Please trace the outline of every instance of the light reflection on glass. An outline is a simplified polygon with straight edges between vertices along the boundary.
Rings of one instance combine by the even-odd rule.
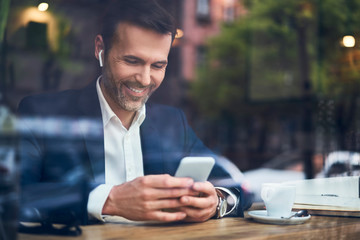
[[[49,3],[42,2],[44,3],[40,3],[38,6],[38,10],[43,12],[48,10],[49,5],[47,4]]]
[[[345,36],[343,38],[343,45],[346,47],[354,47],[355,45],[355,38],[353,36],[349,35]]]

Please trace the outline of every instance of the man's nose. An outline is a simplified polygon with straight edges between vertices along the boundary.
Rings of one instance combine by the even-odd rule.
[[[137,80],[144,86],[148,86],[151,82],[151,68],[147,66],[144,66],[141,71]]]

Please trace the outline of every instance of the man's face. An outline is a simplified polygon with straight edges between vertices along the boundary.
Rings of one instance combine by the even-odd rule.
[[[167,64],[167,60],[171,45],[171,35],[160,34],[154,31],[126,23],[120,23],[117,28],[115,36],[113,40],[111,48],[107,50],[101,83],[102,88],[104,95],[110,106],[116,110],[124,110],[130,112],[138,111],[145,103],[150,96],[160,85],[164,78]]]

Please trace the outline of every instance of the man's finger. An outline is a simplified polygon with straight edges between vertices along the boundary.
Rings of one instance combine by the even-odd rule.
[[[184,196],[180,198],[180,203],[184,205],[189,206],[196,208],[207,208],[212,207],[217,205],[217,198],[211,196],[207,197],[198,197]]]
[[[202,195],[211,195],[215,193],[215,189],[213,185],[209,182],[208,181],[204,182],[197,182],[193,184],[192,189],[195,191],[202,193]]]
[[[165,200],[149,201],[143,203],[143,208],[148,211],[168,209],[173,209],[186,206],[182,203],[181,203],[179,199],[163,199]]]
[[[210,208],[202,209],[195,208],[189,207],[184,207],[179,209],[180,210],[185,213],[186,213],[186,219],[184,219],[185,221],[194,222],[201,222],[205,221],[211,217],[215,214],[215,210]]]
[[[167,174],[162,174],[164,175],[149,175],[142,178],[140,180],[143,185],[148,187],[161,188],[188,188],[192,186],[194,182],[191,178],[183,178],[173,177]]]
[[[199,194],[200,193],[196,192],[190,188],[172,188],[168,189],[156,188],[157,189],[152,189],[149,197],[152,199],[164,199],[175,198],[179,198],[183,196],[198,196]]]

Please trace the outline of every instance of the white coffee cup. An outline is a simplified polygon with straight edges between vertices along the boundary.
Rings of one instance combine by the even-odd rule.
[[[292,207],[295,200],[296,192],[296,187],[293,185],[287,185],[279,183],[263,183],[261,191],[261,197],[265,204],[268,216],[275,217],[289,217],[291,214]]]

